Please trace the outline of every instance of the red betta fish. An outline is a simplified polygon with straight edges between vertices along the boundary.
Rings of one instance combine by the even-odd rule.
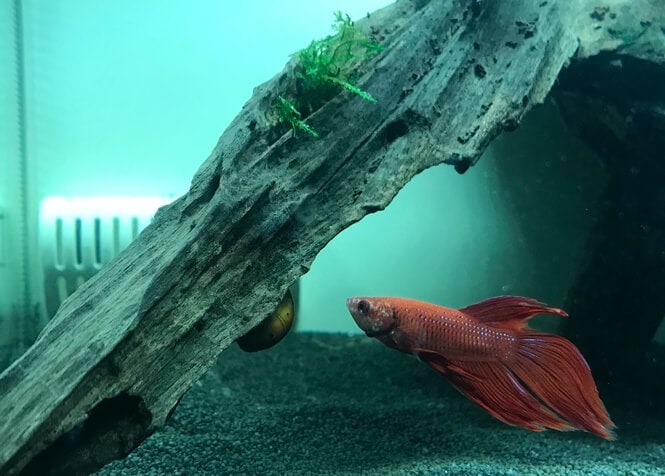
[[[601,400],[587,363],[577,348],[568,340],[560,336],[536,331],[528,327],[527,321],[536,314],[553,314],[566,317],[566,312],[529,298],[513,296],[498,296],[457,310],[411,299],[391,297],[355,297],[347,300],[347,306],[355,321],[366,334],[399,351],[415,355],[449,380],[459,391],[500,421],[534,431],[547,429],[566,430],[583,430],[609,440],[614,439],[614,425]]]

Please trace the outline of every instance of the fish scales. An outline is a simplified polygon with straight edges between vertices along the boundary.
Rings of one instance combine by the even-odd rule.
[[[511,332],[494,328],[456,310],[444,308],[438,310],[419,307],[415,312],[408,310],[408,302],[395,308],[395,314],[402,331],[409,336],[408,341],[416,343],[419,348],[425,348],[435,351],[452,360],[479,361],[497,360],[506,361],[511,358],[515,350],[516,336]]]

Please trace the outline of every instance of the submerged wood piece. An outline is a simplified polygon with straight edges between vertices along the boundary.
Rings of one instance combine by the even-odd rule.
[[[489,142],[504,129],[513,129],[532,106],[543,101],[564,64],[575,54],[579,38],[594,26],[589,16],[595,2],[508,0],[502,2],[473,0],[399,1],[361,22],[384,47],[384,52],[370,62],[357,84],[379,100],[374,105],[344,91],[306,120],[322,137],[318,139],[274,127],[276,96],[292,89],[291,65],[274,79],[258,87],[194,177],[189,193],[158,212],[152,224],[119,256],[68,299],[31,348],[0,376],[0,474],[84,474],[128,453],[164,422],[179,398],[215,360],[219,353],[273,310],[289,284],[306,272],[317,252],[338,233],[367,214],[384,208],[406,182],[425,168],[444,162],[463,172],[476,161]]]
[[[566,331],[579,346],[598,380],[623,386],[641,379],[640,388],[665,388],[661,378],[645,379],[643,371],[653,338],[665,314],[665,172],[663,153],[665,146],[665,34],[663,40],[661,60],[646,61],[638,56],[629,57],[613,52],[605,52],[583,62],[574,61],[561,77],[555,96],[563,116],[603,161],[610,181],[602,200],[602,214],[589,239],[584,266],[569,292],[566,307],[574,318],[566,321]],[[661,17],[665,26],[665,7]]]

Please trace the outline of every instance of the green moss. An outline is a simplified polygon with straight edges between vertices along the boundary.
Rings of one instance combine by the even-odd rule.
[[[355,26],[348,15],[336,12],[333,27],[336,33],[321,40],[312,41],[308,47],[296,53],[297,63],[295,70],[295,96],[287,98],[279,95],[277,104],[279,121],[289,123],[295,136],[296,129],[300,129],[317,138],[318,134],[303,119],[318,109],[344,89],[370,102],[377,102],[374,97],[353,84],[354,75],[361,63],[381,50],[380,45],[371,41],[360,29]]]
[[[278,113],[280,122],[288,122],[291,126],[294,137],[298,128],[308,133],[317,138],[319,137],[319,134],[315,131],[305,122],[301,118],[301,114],[296,107],[293,102],[290,101],[281,96],[278,96]]]

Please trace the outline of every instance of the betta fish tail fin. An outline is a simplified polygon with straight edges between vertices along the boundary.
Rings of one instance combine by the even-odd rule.
[[[610,440],[615,438],[612,431],[615,427],[600,398],[594,381],[587,363],[575,345],[561,336],[530,331],[520,335],[516,357],[506,365],[526,388],[547,407],[575,428],[580,429]]]
[[[449,360],[437,353],[426,350],[418,350],[416,355],[447,378],[458,390],[493,416],[506,423],[535,431],[541,431],[547,428],[561,430],[584,430],[606,439],[614,439],[613,430],[615,426],[601,401],[588,365],[578,349],[568,340],[560,336],[534,331],[527,326],[526,321],[536,314],[547,313],[567,316],[563,310],[549,307],[535,300],[513,296],[500,296],[459,310],[490,326],[499,329],[511,330],[516,338],[514,349],[509,356],[486,361]]]

